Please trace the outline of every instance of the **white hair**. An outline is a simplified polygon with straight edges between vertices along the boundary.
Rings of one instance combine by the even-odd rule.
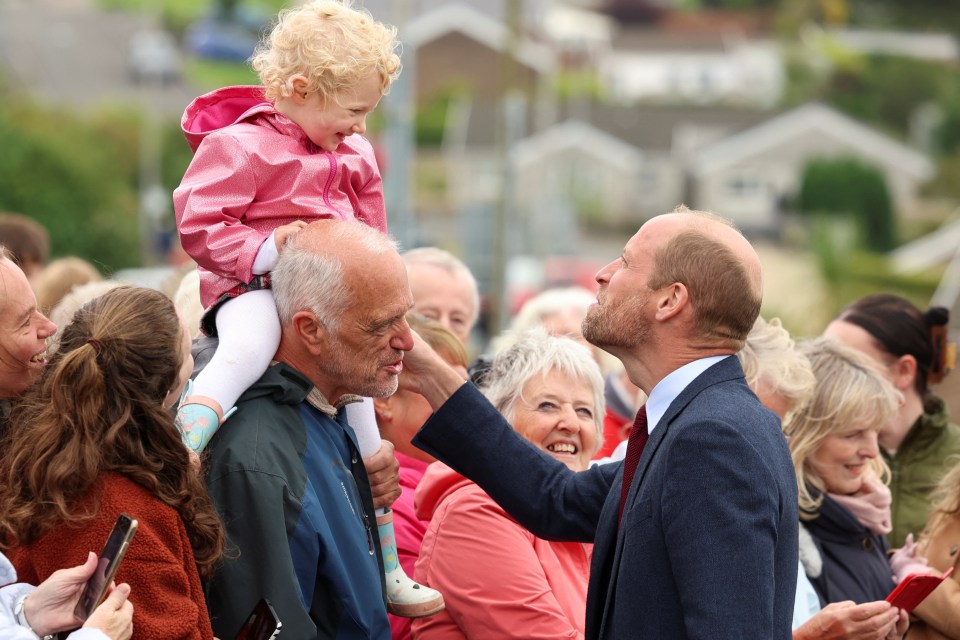
[[[312,245],[303,246],[312,239],[308,227],[288,240],[272,273],[272,287],[281,324],[287,327],[298,311],[310,310],[324,326],[332,330],[338,327],[339,319],[354,300],[343,281],[344,264],[337,252],[317,252]],[[324,240],[326,244],[338,247],[349,242],[357,252],[378,255],[398,251],[398,245],[391,237],[373,228],[357,222],[344,222],[330,226]]]
[[[510,423],[514,420],[517,402],[521,399],[523,389],[530,380],[549,371],[557,371],[572,379],[589,383],[593,393],[594,407],[593,419],[597,429],[598,448],[602,445],[603,423],[605,409],[604,384],[602,373],[590,350],[571,338],[551,335],[542,327],[538,326],[520,335],[513,345],[496,355],[484,379],[483,394]]]

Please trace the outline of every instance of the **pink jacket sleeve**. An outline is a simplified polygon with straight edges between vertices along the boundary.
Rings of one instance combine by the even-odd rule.
[[[431,522],[431,531],[438,534],[425,539],[415,576],[443,594],[447,606],[446,612],[467,638],[582,639],[584,634],[567,617],[555,596],[534,547],[535,537],[510,518],[485,494],[478,490],[447,498],[457,500],[455,507],[437,512],[433,518],[442,518],[438,528]],[[430,630],[430,618],[414,621],[415,638],[443,638],[447,634],[441,629]]]
[[[257,190],[255,170],[250,157],[231,135],[210,135],[199,147],[179,186],[173,195],[178,232],[184,250],[202,267],[221,276],[245,282],[251,281],[253,263],[261,244],[269,236],[269,232],[259,231],[239,222],[255,197]]]

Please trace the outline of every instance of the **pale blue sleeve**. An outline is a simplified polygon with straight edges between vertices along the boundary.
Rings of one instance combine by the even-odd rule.
[[[821,610],[819,598],[814,588],[805,573],[802,563],[798,563],[799,570],[798,577],[793,618],[792,629],[795,630]]]

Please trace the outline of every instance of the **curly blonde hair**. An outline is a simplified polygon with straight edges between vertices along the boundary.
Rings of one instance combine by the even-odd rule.
[[[301,6],[281,11],[276,25],[258,46],[251,60],[252,67],[259,75],[266,99],[273,101],[293,94],[293,78],[301,75],[307,82],[305,89],[308,93],[317,92],[325,99],[334,97],[340,92],[375,74],[379,75],[384,94],[400,72],[401,66],[396,28],[376,21],[367,10],[352,8],[350,0],[316,0]]]

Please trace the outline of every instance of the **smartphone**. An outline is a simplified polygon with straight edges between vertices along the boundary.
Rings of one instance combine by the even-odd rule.
[[[102,601],[109,586],[124,556],[137,529],[138,521],[125,514],[121,513],[116,522],[99,557],[97,568],[87,583],[76,607],[73,613],[84,622]]]
[[[251,613],[244,625],[236,636],[236,640],[272,640],[279,635],[282,625],[274,609],[268,600],[261,598]]]
[[[953,566],[940,576],[930,575],[910,574],[899,583],[886,599],[891,604],[910,613],[940,584],[953,573]]]

